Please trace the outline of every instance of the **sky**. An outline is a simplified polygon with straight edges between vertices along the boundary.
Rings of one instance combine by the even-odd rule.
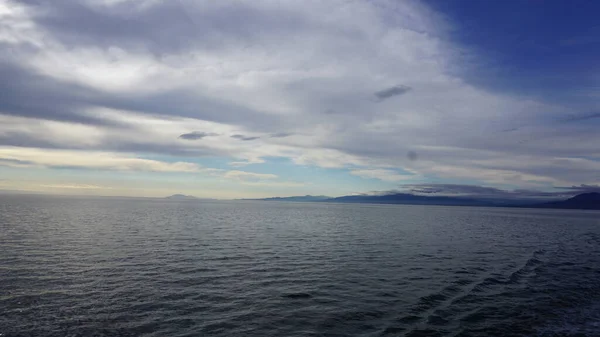
[[[159,197],[177,193],[224,199],[301,195],[340,195],[394,191],[459,194],[478,190],[538,194],[599,189],[600,179],[600,24],[597,19],[600,2],[589,0],[558,1],[542,0],[491,1],[444,0],[214,1],[191,0],[0,0],[0,189],[62,194],[141,196]]]

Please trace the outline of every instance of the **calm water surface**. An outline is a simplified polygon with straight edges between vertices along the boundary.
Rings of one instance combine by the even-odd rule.
[[[199,202],[144,199],[73,198],[0,195],[0,336],[600,336],[600,212],[454,207],[257,202]]]

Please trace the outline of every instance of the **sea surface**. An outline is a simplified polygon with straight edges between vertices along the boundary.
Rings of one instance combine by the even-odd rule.
[[[420,336],[600,336],[600,212],[491,208],[234,201],[228,202],[173,201],[156,199],[57,197],[2,195],[0,199],[0,336]]]

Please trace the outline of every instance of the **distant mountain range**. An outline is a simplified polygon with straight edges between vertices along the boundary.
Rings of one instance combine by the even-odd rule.
[[[400,193],[395,194],[379,195],[357,195],[345,196],[323,200],[327,202],[354,203],[366,203],[389,204],[429,205],[468,206],[493,206],[491,202],[469,198],[438,196],[423,196]]]
[[[300,202],[318,202],[322,201],[329,200],[332,198],[328,196],[318,196],[304,195],[306,196],[302,196],[280,197],[274,197],[258,199],[242,199],[244,200],[248,200],[269,201],[277,201]]]
[[[244,200],[307,202],[357,203],[390,204],[423,205],[462,206],[514,207],[548,208],[567,209],[591,209],[600,210],[600,193],[584,193],[563,201],[543,202],[539,200],[490,199],[486,199],[470,197],[432,196],[425,196],[402,193],[379,195],[356,195],[344,196],[332,198],[324,196],[305,196],[277,197],[258,199],[246,199]]]
[[[180,194],[176,194],[172,195],[164,198],[167,198],[165,199],[182,200],[196,200],[197,198],[193,196]]]
[[[166,199],[173,200],[215,200],[217,199],[204,198],[200,198],[189,195],[177,194],[175,194],[164,198]]]
[[[472,198],[453,197],[441,196],[423,196],[400,193],[395,194],[377,195],[354,195],[337,197],[319,196],[313,196],[309,195],[303,196],[279,197],[275,197],[259,199],[244,199],[246,200],[303,202],[321,202],[344,203],[363,203],[386,204],[399,204],[422,205],[438,205],[461,206],[496,206],[497,204],[491,201],[480,200]]]
[[[579,209],[596,210],[600,210],[600,193],[594,192],[586,193],[580,194],[566,200],[550,202],[541,204],[535,205],[536,208],[546,208],[569,209]]]

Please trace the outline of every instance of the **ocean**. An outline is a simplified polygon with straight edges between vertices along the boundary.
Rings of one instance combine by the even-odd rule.
[[[103,198],[2,195],[0,199],[0,336],[396,336],[600,336],[600,212],[529,209],[240,201],[183,201],[136,198]]]

